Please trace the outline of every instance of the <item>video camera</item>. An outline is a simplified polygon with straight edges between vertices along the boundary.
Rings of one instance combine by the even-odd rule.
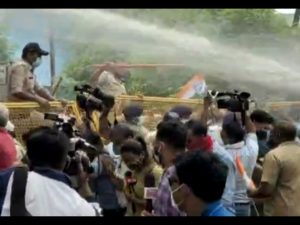
[[[89,85],[87,84],[83,84],[85,85],[77,85],[74,87],[74,91],[79,92],[79,94],[77,94],[76,99],[78,106],[82,109],[90,111],[96,110],[101,112],[105,106],[106,109],[107,108],[111,108],[114,106],[115,102],[115,98],[112,96],[106,94],[99,89],[101,88],[93,88]]]
[[[208,95],[215,101],[216,101],[217,107],[220,109],[226,109],[230,111],[235,113],[240,112],[242,117],[242,122],[244,126],[245,124],[245,119],[246,111],[250,110],[249,109],[249,106],[251,94],[247,92],[240,92],[236,90],[235,90],[231,92],[219,92],[215,90],[210,90],[212,91],[208,91]]]
[[[216,99],[218,109],[227,109],[232,112],[240,112],[249,110],[249,99],[251,95],[250,93],[246,92],[240,92],[236,90],[232,92],[219,92],[215,90],[213,90],[208,92],[209,95],[214,99]]]
[[[65,133],[70,139],[78,134],[75,133],[79,131],[73,129],[74,125],[75,125],[76,119],[75,117],[69,117],[64,115],[60,115],[56,113],[45,113],[44,115],[44,119],[47,120],[51,120],[55,122],[54,124],[54,128]]]
[[[73,176],[78,174],[78,165],[75,159],[76,152],[81,151],[85,152],[88,157],[88,160],[82,160],[83,170],[89,173],[93,173],[93,169],[90,165],[90,162],[94,160],[99,153],[97,148],[87,142],[82,138],[80,138],[80,134],[78,130],[73,126],[75,126],[76,118],[67,116],[62,114],[50,113],[44,113],[44,120],[50,120],[54,121],[54,128],[60,131],[65,133],[68,137],[70,139],[71,147],[68,153],[68,162],[64,170],[68,175]]]

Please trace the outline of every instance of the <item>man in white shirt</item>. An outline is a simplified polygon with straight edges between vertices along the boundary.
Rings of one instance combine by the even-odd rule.
[[[227,152],[229,152],[236,164],[237,157],[240,157],[241,161],[245,168],[245,171],[248,177],[252,177],[258,155],[258,144],[257,137],[255,131],[255,127],[248,116],[246,116],[246,122],[245,126],[246,132],[245,131],[238,120],[235,117],[233,113],[228,115],[224,119],[221,134],[222,139],[224,143],[224,147]],[[250,200],[247,195],[247,186],[245,181],[239,171],[236,171],[236,188],[234,198],[235,208],[236,212],[236,216],[250,216]],[[221,144],[219,147],[222,148]]]
[[[239,113],[232,113],[225,111],[220,114],[217,122],[222,123],[222,125],[216,124],[208,127],[208,133],[214,140],[214,148],[213,152],[218,154],[221,157],[232,163],[227,163],[227,165],[234,163],[235,169],[235,185],[230,185],[234,179],[227,179],[231,182],[227,182],[225,190],[226,194],[226,200],[230,200],[233,196],[234,208],[237,216],[250,216],[250,201],[247,195],[247,189],[246,184],[238,170],[236,164],[236,157],[239,156],[245,168],[248,177],[252,177],[252,176],[258,155],[258,144],[255,127],[247,114],[245,126],[246,132],[241,125],[240,117]],[[211,98],[204,98],[204,110],[201,116],[202,124],[208,124],[209,116],[209,109],[212,103]],[[229,152],[231,160],[227,157]]]
[[[62,172],[65,166],[70,145],[69,139],[63,133],[48,127],[40,127],[30,132],[26,137],[27,155],[30,161],[30,172],[22,174],[23,183],[16,185],[18,178],[20,178],[20,168],[11,168],[5,171],[0,171],[0,184],[1,193],[0,198],[1,216],[6,216],[15,215],[12,210],[16,203],[20,206],[20,202],[24,203],[23,208],[30,216],[95,216],[100,215],[101,211],[99,205],[88,203],[84,198],[90,197],[87,175],[83,171],[81,163],[78,164],[80,173],[79,178],[80,187],[77,193],[71,186],[71,182],[68,176]],[[24,186],[22,195],[18,192],[13,191],[20,186]],[[19,214],[24,214],[24,212],[19,212]],[[79,158],[78,162],[82,162]],[[13,192],[17,195],[12,195]]]

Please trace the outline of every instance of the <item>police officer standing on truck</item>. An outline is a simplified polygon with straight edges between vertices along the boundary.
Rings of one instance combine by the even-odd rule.
[[[29,43],[23,48],[22,55],[22,59],[17,61],[12,64],[11,71],[9,75],[9,92],[8,101],[33,101],[39,103],[43,107],[49,107],[49,101],[55,101],[56,99],[44,88],[39,85],[34,74],[34,69],[38,67],[41,63],[42,56],[46,56],[50,53],[42,49],[41,49],[38,43]]]

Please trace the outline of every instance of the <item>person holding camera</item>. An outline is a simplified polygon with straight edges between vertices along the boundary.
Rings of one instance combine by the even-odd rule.
[[[119,178],[115,173],[116,167],[116,163],[106,150],[103,145],[102,141],[99,135],[95,132],[90,131],[86,133],[82,136],[86,141],[97,148],[99,154],[94,160],[91,164],[93,168],[93,172],[90,177],[90,185],[92,190],[95,194],[95,200],[101,205],[102,211],[103,216],[124,216],[126,212],[127,201],[122,201],[122,194],[124,186],[123,179]]]
[[[249,115],[246,116],[245,125],[245,131],[240,122],[232,112],[224,117],[221,134],[222,140],[225,145],[220,145],[215,140],[215,148],[225,149],[232,157],[237,168],[236,159],[240,158],[243,165],[244,165],[246,173],[248,177],[252,177],[253,172],[255,167],[258,155],[258,146],[257,137],[255,131],[255,126],[251,121]],[[236,185],[234,195],[234,201],[236,216],[250,216],[250,212],[251,202],[247,195],[247,186],[245,181],[242,175],[236,169]]]
[[[88,184],[88,174],[84,171],[82,163],[86,157],[84,154],[76,154],[76,160],[79,172],[77,176],[79,185],[78,192],[72,188],[69,176],[63,172],[67,161],[67,156],[70,149],[70,142],[68,137],[63,133],[53,128],[45,127],[39,127],[32,130],[25,136],[26,140],[27,154],[29,161],[29,170],[25,167],[19,167],[11,168],[0,175],[2,181],[1,186],[2,193],[6,193],[5,196],[1,195],[1,215],[4,216],[99,216],[101,212],[99,205],[89,203],[83,198],[89,198],[91,195]]]
[[[246,171],[246,175],[251,178],[255,167],[258,156],[258,142],[256,134],[256,128],[246,111],[242,112],[245,116],[244,120],[241,112],[227,112],[227,113],[221,117],[223,117],[221,129],[212,129],[210,133],[214,140],[214,152],[218,152],[224,154],[226,152],[230,154],[236,168],[237,168],[237,158],[239,158],[244,166]],[[235,169],[235,187],[232,187],[234,208],[237,216],[250,216],[251,201],[247,195],[247,189],[245,180],[238,170]],[[209,108],[213,103],[212,98],[208,96],[204,100],[204,109],[201,118],[203,123],[207,125],[209,118]],[[238,106],[241,110],[240,102],[234,101],[236,107]],[[231,100],[226,102],[229,104],[228,111],[231,107],[230,103],[234,102],[231,98]],[[246,126],[243,129],[242,123]]]

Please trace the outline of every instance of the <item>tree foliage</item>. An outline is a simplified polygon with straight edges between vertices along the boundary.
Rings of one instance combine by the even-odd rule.
[[[8,37],[7,39],[6,29],[4,27],[0,26],[0,62],[5,62],[9,61],[13,52],[13,48],[9,42]]]
[[[228,42],[232,44],[247,46],[258,52],[268,52],[267,50],[262,50],[264,46],[281,44],[286,45],[292,41],[299,39],[300,35],[299,29],[291,29],[285,18],[278,14],[272,9],[111,9],[110,11],[135,19],[152,23],[157,23],[166,27],[189,31],[204,33],[213,39],[222,39],[223,42]],[[72,50],[70,59],[65,68],[63,74],[65,80],[59,92],[60,95],[68,98],[74,97],[71,86],[77,83],[81,83],[87,81],[93,71],[87,65],[106,62],[110,60],[136,63],[137,58],[139,62],[150,63],[154,60],[144,55],[139,55],[139,52],[123,52],[114,47],[114,43],[109,43],[109,40],[104,41],[100,40],[97,46],[93,45],[76,43],[71,45]],[[167,71],[153,70],[137,70],[133,71],[131,80],[126,84],[129,94],[139,94],[161,96],[169,96],[175,93],[183,83],[187,81],[197,71],[190,69],[171,69]],[[300,47],[299,44],[296,46],[292,46],[293,51],[299,51]],[[210,80],[215,84],[219,83],[214,80]],[[275,52],[269,52],[269,54],[273,54]],[[78,26],[73,29],[78,29]]]

